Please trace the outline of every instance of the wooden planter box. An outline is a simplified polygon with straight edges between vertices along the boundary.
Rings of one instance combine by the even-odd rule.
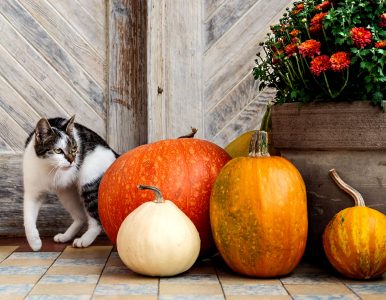
[[[306,183],[308,203],[309,231],[306,255],[317,260],[324,257],[322,242],[322,234],[326,225],[338,211],[353,205],[353,199],[338,188],[329,177],[328,171],[334,167],[346,182],[361,192],[367,205],[386,214],[386,114],[366,101],[348,103],[316,103],[300,106],[296,103],[280,105],[274,105],[272,113],[272,142],[274,147],[279,149],[282,155],[294,163],[301,173]]]

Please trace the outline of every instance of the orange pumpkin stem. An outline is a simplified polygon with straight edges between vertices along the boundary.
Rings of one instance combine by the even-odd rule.
[[[268,135],[266,131],[258,130],[260,131],[256,131],[252,137],[250,144],[249,151],[249,157],[269,157],[270,155],[268,151]]]
[[[198,130],[195,128],[191,127],[191,133],[183,136],[181,136],[177,139],[186,138],[194,138],[194,137]]]
[[[151,190],[155,193],[156,197],[153,201],[153,202],[158,203],[164,203],[165,201],[160,190],[157,188],[152,186],[142,185],[138,185],[137,188],[141,190]]]
[[[331,169],[329,172],[330,177],[331,177],[338,186],[341,189],[347,193],[353,198],[355,202],[355,206],[365,206],[365,203],[363,198],[361,194],[355,189],[342,180],[340,176],[338,174],[335,169]]]

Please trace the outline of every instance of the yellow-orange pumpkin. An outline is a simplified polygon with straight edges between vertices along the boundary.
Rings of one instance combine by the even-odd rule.
[[[356,206],[345,209],[337,213],[327,226],[323,235],[323,244],[326,255],[328,259],[335,269],[347,277],[358,279],[367,279],[379,277],[386,272],[386,216],[377,210],[365,207],[365,203],[360,193],[345,183],[339,176],[333,168],[330,173],[330,175],[340,187],[354,198]]]
[[[267,133],[260,131],[253,137],[250,157],[240,157],[233,159],[224,166],[216,180],[212,191],[210,205],[210,217],[213,235],[217,248],[227,264],[235,271],[242,274],[259,277],[273,277],[288,274],[296,267],[304,252],[307,235],[307,210],[305,185],[300,174],[293,164],[281,157],[270,157],[267,151]],[[255,154],[256,140],[260,150]]]

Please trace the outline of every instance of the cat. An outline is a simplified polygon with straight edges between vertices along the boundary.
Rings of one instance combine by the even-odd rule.
[[[65,232],[54,235],[54,242],[63,243],[73,240],[72,247],[87,247],[92,244],[102,230],[98,214],[98,187],[103,174],[118,156],[99,135],[86,127],[74,122],[75,116],[69,119],[57,118],[48,119],[43,118],[38,121],[35,129],[27,138],[23,160],[24,202],[24,223],[26,238],[32,250],[37,251],[41,250],[42,244],[36,224],[39,211],[47,193],[55,193],[64,207],[71,215],[73,222]],[[81,237],[74,239],[78,232],[87,224],[87,229]]]

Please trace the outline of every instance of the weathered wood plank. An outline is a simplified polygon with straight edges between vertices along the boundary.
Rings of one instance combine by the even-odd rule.
[[[241,134],[247,131],[259,128],[260,126],[261,120],[264,114],[267,102],[273,99],[274,94],[272,90],[268,89],[261,93],[251,102],[235,117],[215,136],[212,139],[215,143],[223,147],[227,145],[230,141],[234,139]]]
[[[264,40],[266,34],[269,30],[268,24],[275,22],[282,14],[285,10],[286,5],[281,2],[275,2],[261,1],[256,4],[232,29],[225,34],[223,38],[206,52],[204,59],[204,77],[205,87],[206,111],[211,108],[222,98],[243,78],[252,71],[255,55],[259,50],[258,42]]]
[[[89,44],[92,47],[96,50],[102,58],[106,52],[106,35],[105,28],[86,13],[85,13],[83,9],[79,9],[78,5],[69,4],[64,1],[51,0],[47,0],[55,10],[59,12],[73,27],[74,29],[80,33]]]
[[[0,236],[24,236],[23,215],[23,194],[22,171],[22,154],[2,154],[0,156],[0,204],[2,208],[0,211]],[[42,236],[52,235],[61,232],[71,224],[71,219],[67,212],[62,207],[55,197],[49,197],[47,202],[43,205],[38,220],[38,228]]]
[[[108,2],[109,1],[103,0],[77,0],[77,1],[82,8],[97,22],[104,28],[107,28],[107,14],[106,10]]]
[[[3,0],[1,3],[1,9],[0,13],[10,22],[27,41],[34,45],[35,49],[45,57],[49,63],[53,65],[56,70],[82,95],[91,99],[101,112],[105,111],[104,91],[79,65],[74,58],[62,49],[55,40],[51,38],[48,34],[34,19],[24,8],[20,6],[18,2],[10,0]]]
[[[17,62],[1,45],[0,47],[0,56],[1,74],[4,78],[24,99],[28,99],[28,102],[40,116],[69,116],[69,114],[50,97],[43,89]]]
[[[0,137],[0,153],[1,155],[5,153],[15,153],[15,151],[5,142],[3,138]]]
[[[25,131],[9,116],[7,112],[0,107],[0,136],[9,146],[12,150],[16,151],[23,151],[25,141],[28,135],[26,131]]]
[[[223,4],[225,0],[204,0],[205,4],[204,11],[204,17],[206,21],[219,7]]]
[[[7,48],[7,52],[11,54],[17,61],[43,88],[56,102],[60,104],[69,115],[77,114],[80,122],[87,126],[91,126],[99,134],[104,137],[106,136],[105,120],[96,112],[95,107],[90,107],[93,103],[90,99],[84,100],[55,70],[36,50],[19,35],[16,32],[4,18],[0,14],[0,28],[2,28],[2,36],[0,43],[2,46]],[[3,103],[9,103],[9,109],[12,110],[12,103],[18,99],[16,95],[10,91],[8,97],[6,92],[3,93]],[[25,118],[20,124],[20,118],[18,122],[24,129],[27,122],[27,127],[36,124],[36,112],[32,114],[33,118]],[[22,101],[17,101],[19,104],[16,111],[30,110],[26,102]],[[58,115],[47,115],[47,117],[54,117]],[[53,105],[47,101],[45,105]],[[27,101],[30,98],[23,98]],[[50,112],[47,108],[45,112]],[[32,113],[28,111],[27,115]],[[7,88],[4,86],[0,88]]]
[[[147,105],[146,100],[147,94],[146,83],[146,38],[147,22],[146,15],[147,7],[145,1],[137,0],[111,0],[110,23],[109,37],[110,43],[109,97],[108,134],[108,142],[115,150],[121,153],[141,144],[146,143],[147,139]]]
[[[32,132],[34,126],[40,118],[39,114],[15,91],[4,78],[0,76],[0,106],[19,125],[26,133]]]
[[[148,0],[148,16],[149,24],[148,39],[149,43],[148,56],[149,68],[148,72],[149,88],[148,102],[149,112],[149,140],[153,141],[169,137],[176,137],[186,134],[190,129],[190,125],[199,129],[198,136],[204,136],[204,132],[202,104],[203,99],[202,88],[202,58],[203,54],[202,27],[202,1],[176,1],[166,0],[160,1]]]
[[[244,15],[252,6],[258,2],[264,0],[226,0],[223,4],[209,19],[205,21],[205,33],[206,49],[208,49]]]
[[[371,105],[369,101],[356,101],[351,103],[344,102],[338,103],[331,102],[323,103],[311,103],[300,107],[298,103],[292,103],[281,105],[274,105],[272,113],[272,136],[274,146],[280,149],[284,149],[288,148],[293,149],[328,150],[334,149],[349,150],[386,150],[386,114],[382,112],[380,108]]]
[[[260,93],[258,89],[258,83],[250,73],[245,78],[226,95],[218,104],[205,114],[206,138],[210,139],[214,136],[231,120],[246,106],[257,97],[258,94]]]
[[[35,19],[40,24],[41,24],[48,33],[53,36],[60,46],[64,48],[66,52],[72,55],[76,60],[92,77],[101,87],[106,87],[106,82],[104,77],[105,70],[104,66],[106,63],[106,55],[104,51],[101,55],[94,50],[68,23],[64,18],[44,0],[25,0],[21,3]],[[102,36],[101,39],[105,40]]]

